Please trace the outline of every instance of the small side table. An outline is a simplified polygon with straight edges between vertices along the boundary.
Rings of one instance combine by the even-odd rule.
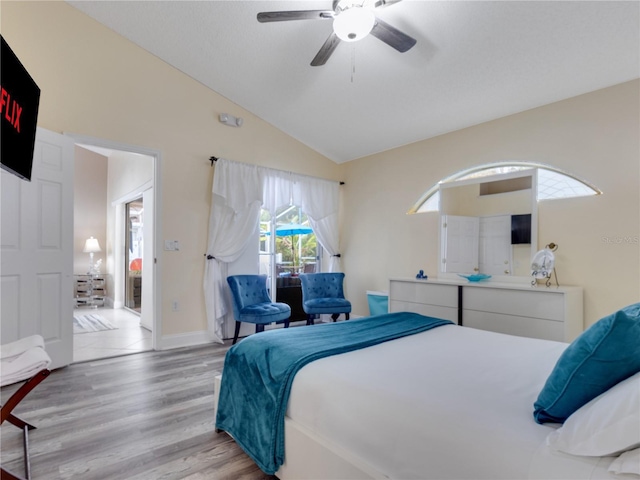
[[[83,275],[74,275],[74,288],[75,304],[76,308],[85,307],[95,308],[104,306],[106,291],[106,285],[105,276],[100,274],[87,274]]]

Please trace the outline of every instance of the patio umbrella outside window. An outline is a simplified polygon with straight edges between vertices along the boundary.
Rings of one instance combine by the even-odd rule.
[[[278,237],[301,235],[309,234],[313,232],[312,228],[306,225],[289,223],[291,224],[282,224],[277,226],[275,232]],[[292,238],[291,249],[294,267],[296,264],[296,257],[294,244],[300,242],[294,242]],[[265,232],[265,235],[270,235],[272,232]],[[298,260],[300,257],[302,252],[298,252]]]

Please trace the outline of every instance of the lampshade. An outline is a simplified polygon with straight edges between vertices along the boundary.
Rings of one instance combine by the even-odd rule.
[[[101,252],[101,248],[99,244],[98,240],[93,237],[90,237],[90,238],[86,240],[83,251],[83,253],[90,253]]]
[[[140,258],[134,258],[130,263],[129,270],[132,271],[141,271],[142,269],[142,259]]]
[[[338,14],[335,18],[333,24],[334,33],[342,40],[348,42],[352,42],[360,40],[369,34],[374,26],[375,22],[375,16],[371,10],[367,8],[353,6]]]

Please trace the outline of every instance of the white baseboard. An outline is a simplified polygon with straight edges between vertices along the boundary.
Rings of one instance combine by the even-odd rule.
[[[163,336],[160,340],[160,344],[157,350],[166,350],[185,347],[205,345],[212,343],[212,342],[207,331],[199,331],[182,334],[168,335]],[[332,323],[330,315],[323,315],[320,323]],[[276,328],[282,328],[284,325],[277,325],[273,324],[272,326],[267,326],[265,330]],[[364,316],[351,314],[350,319],[361,318]],[[344,321],[344,315],[341,315],[338,321]],[[302,325],[304,321],[298,321],[297,324]]]
[[[196,332],[191,332],[183,334],[167,335],[162,336],[159,343],[158,350],[165,350],[184,347],[205,345],[212,343],[212,342],[207,331],[198,331]]]

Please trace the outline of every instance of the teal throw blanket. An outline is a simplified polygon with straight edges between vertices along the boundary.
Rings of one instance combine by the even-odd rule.
[[[425,331],[452,322],[406,312],[400,312],[335,323],[267,331],[246,338],[228,350],[225,360],[217,413],[216,428],[228,432],[265,473],[273,475],[284,461],[284,419],[291,387],[295,374],[304,366],[314,360],[379,344],[391,340]]]

